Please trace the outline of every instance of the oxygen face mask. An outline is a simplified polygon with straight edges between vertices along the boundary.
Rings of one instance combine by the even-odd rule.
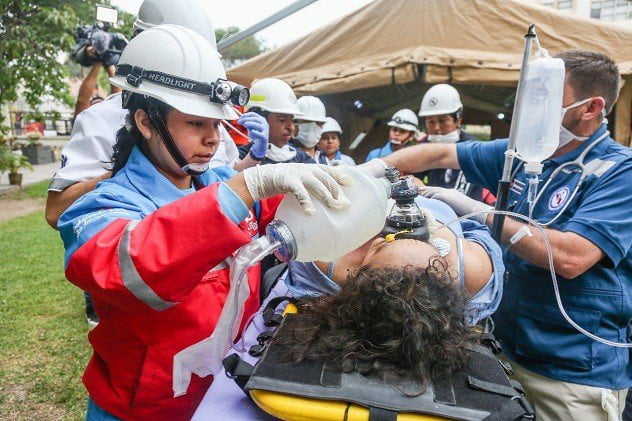
[[[427,243],[430,238],[430,233],[427,218],[414,201],[419,193],[411,178],[399,178],[399,173],[396,168],[391,167],[386,170],[385,176],[391,183],[391,198],[395,200],[395,204],[386,219],[385,225],[380,235],[393,239],[400,238],[418,239]]]

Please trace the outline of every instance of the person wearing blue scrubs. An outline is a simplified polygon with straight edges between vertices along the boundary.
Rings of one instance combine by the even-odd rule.
[[[541,188],[556,168],[577,158],[593,144],[583,160],[587,176],[576,194],[572,194],[580,175],[577,166],[561,172],[551,183],[533,210],[533,218],[545,224],[562,212],[559,218],[544,229],[550,242],[562,301],[569,316],[587,331],[614,342],[630,343],[632,332],[632,218],[630,203],[632,196],[632,150],[617,143],[607,134],[605,117],[612,109],[618,97],[620,77],[616,64],[605,55],[597,52],[572,50],[557,54],[565,61],[566,72],[559,146],[550,159],[544,161]],[[507,271],[501,305],[493,317],[496,324],[495,333],[536,411],[539,420],[577,419],[586,420],[618,419],[624,408],[627,390],[632,384],[632,367],[629,349],[610,346],[589,338],[572,327],[563,317],[555,299],[545,244],[536,229],[533,237],[524,237],[512,246],[508,240],[526,224],[513,218],[505,218],[501,241],[506,246],[504,259]],[[461,169],[469,181],[483,186],[495,193],[501,176],[507,139],[490,142],[469,142],[447,145],[418,145],[359,167],[376,176],[385,165],[395,165],[403,172],[415,172],[435,168]],[[453,190],[429,188],[423,195],[443,200],[461,215],[490,208]],[[528,181],[523,167],[516,163],[514,180],[509,195],[509,210],[528,216],[527,189]],[[480,219],[491,227],[493,217],[488,215]]]
[[[383,147],[374,149],[367,154],[366,162],[375,158],[379,158],[387,156],[394,152],[411,145],[417,143],[415,136],[417,132],[419,124],[418,116],[411,109],[401,109],[395,113],[387,124],[390,128],[389,133],[389,140]]]

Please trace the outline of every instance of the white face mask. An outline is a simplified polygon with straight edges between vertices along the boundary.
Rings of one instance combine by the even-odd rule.
[[[298,124],[298,133],[295,138],[304,146],[310,148],[314,147],[319,143],[322,132],[322,129],[317,123],[313,122],[303,123]]]
[[[284,162],[289,160],[295,157],[297,153],[295,149],[286,144],[281,148],[278,147],[271,143],[268,143],[268,151],[265,157],[272,161],[277,162]]]
[[[197,175],[202,173],[209,169],[209,163],[189,163],[183,167],[182,170],[187,174],[193,175]]]
[[[427,141],[434,143],[456,143],[460,138],[460,133],[458,129],[444,135],[438,134],[429,134]]]
[[[586,136],[578,136],[573,133],[567,129],[562,125],[560,125],[560,129],[559,140],[558,148],[562,147],[574,140],[583,141],[584,141],[590,137]]]
[[[566,128],[560,123],[560,132],[558,148],[562,147],[574,140],[583,141],[587,140],[590,136],[580,136],[576,135]],[[560,121],[563,121],[565,115],[568,110],[576,107],[586,103],[594,98],[587,98],[587,99],[576,102],[568,106],[561,109],[561,117]],[[602,114],[605,118],[605,109],[602,109]]]

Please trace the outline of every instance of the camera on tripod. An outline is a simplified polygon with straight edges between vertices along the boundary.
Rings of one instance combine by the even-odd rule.
[[[77,63],[85,67],[89,67],[98,61],[106,67],[117,64],[120,58],[122,51],[127,44],[127,40],[123,34],[109,31],[113,25],[118,21],[118,10],[102,6],[96,6],[96,22],[92,25],[81,25],[77,26],[74,36],[76,44],[73,48],[71,56]]]

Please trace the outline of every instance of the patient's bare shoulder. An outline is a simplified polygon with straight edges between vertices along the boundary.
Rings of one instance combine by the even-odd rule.
[[[485,286],[489,280],[493,272],[493,267],[491,259],[486,250],[479,244],[465,240],[463,240],[463,257],[465,280],[465,287],[469,295],[473,296]]]

